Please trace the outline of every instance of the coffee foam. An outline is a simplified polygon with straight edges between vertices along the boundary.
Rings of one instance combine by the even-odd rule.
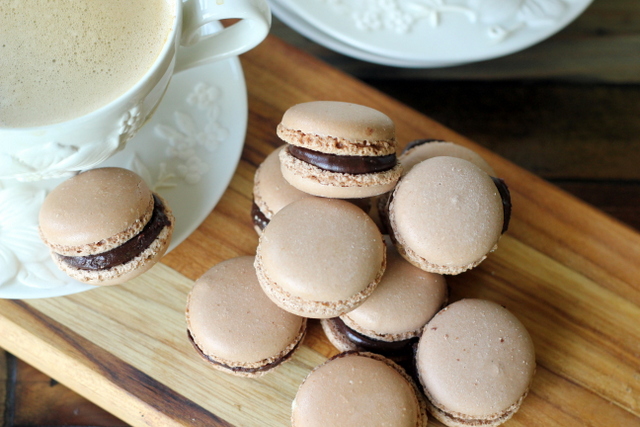
[[[169,0],[110,0],[106,1],[30,0],[4,1],[0,9],[0,126],[13,127],[24,127],[55,123],[81,116],[104,106],[128,90],[146,73],[156,60],[172,28],[175,11]]]

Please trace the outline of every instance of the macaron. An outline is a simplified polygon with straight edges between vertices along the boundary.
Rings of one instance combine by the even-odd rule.
[[[282,174],[280,165],[279,154],[285,146],[284,145],[279,147],[268,155],[262,163],[258,167],[254,176],[252,215],[252,220],[257,233],[261,233],[268,223],[273,215],[285,206],[295,201],[312,196],[294,187],[285,180]]]
[[[382,194],[392,189],[401,175],[402,167],[397,161],[396,154],[397,146],[394,123],[386,114],[369,107],[350,103],[330,101],[315,101],[294,105],[285,112],[277,129],[278,136],[289,145],[280,154],[282,173],[286,180],[295,187],[307,193],[318,196],[334,198],[363,198]]]
[[[428,420],[424,399],[410,377],[397,365],[384,357],[370,353],[349,352],[336,355],[311,371],[301,384],[293,400],[291,420],[292,427],[315,427],[338,426],[352,427],[369,426],[406,427],[426,427]]]
[[[428,323],[419,342],[416,357],[416,368],[427,399],[427,405],[431,414],[445,425],[455,427],[482,426],[497,426],[509,419],[517,411],[528,392],[536,368],[534,347],[528,332],[522,323],[504,307],[491,301],[479,299],[463,299],[447,306]]]
[[[426,272],[412,265],[399,255],[391,243],[387,241],[387,266],[381,281],[375,291],[357,308],[337,318],[321,319],[322,327],[329,341],[340,351],[366,351],[384,355],[400,363],[413,358],[413,347],[417,342],[424,326],[446,303],[448,296],[446,280],[442,275]]]
[[[491,176],[497,176],[492,167],[476,152],[466,147],[452,142],[434,139],[417,139],[408,143],[398,158],[398,160],[402,165],[404,174],[408,173],[411,168],[422,161],[435,157],[442,156],[448,156],[460,158],[471,162],[487,173]],[[377,217],[382,229],[387,233],[389,228],[387,215],[390,192],[379,197],[376,202],[376,209]]]
[[[372,219],[361,209],[344,200],[312,197],[299,200],[288,205],[275,214],[268,225],[261,234],[256,252],[256,271],[263,290],[274,302],[284,309],[301,316],[313,318],[325,318],[338,316],[356,308],[372,293],[380,281],[386,266],[386,252],[382,236]]]
[[[442,156],[448,156],[460,158],[468,161],[474,164],[491,176],[496,176],[495,170],[476,152],[462,145],[453,142],[434,139],[417,139],[408,143],[397,160],[402,163],[404,173],[406,173],[414,166],[422,161],[433,157]]]
[[[94,285],[111,285],[124,283],[148,270],[164,255],[170,243],[175,221],[169,206],[159,195],[152,192],[142,178],[133,172],[120,168],[98,168],[81,173],[63,182],[51,191],[43,202],[39,214],[39,227],[41,238],[50,249],[54,261],[60,269],[74,279]]]
[[[443,274],[458,274],[477,266],[495,249],[502,234],[508,227],[511,203],[508,189],[502,180],[494,179],[477,166],[467,160],[448,156],[440,156],[425,160],[414,166],[400,181],[391,196],[387,213],[391,236],[402,257],[423,270]]]
[[[263,292],[258,282],[253,265],[255,257],[243,256],[225,260],[210,269],[195,282],[188,296],[186,310],[186,319],[189,338],[195,349],[213,368],[236,376],[247,377],[257,377],[268,373],[290,359],[302,341],[306,331],[306,319],[292,314],[278,307]]]

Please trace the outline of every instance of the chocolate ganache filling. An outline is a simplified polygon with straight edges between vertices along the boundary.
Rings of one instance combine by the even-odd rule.
[[[292,145],[288,145],[288,149],[290,154],[298,159],[313,165],[327,171],[333,172],[353,174],[363,174],[387,171],[395,167],[397,161],[395,153],[383,156],[359,156],[339,155],[320,152]]]
[[[92,255],[75,257],[69,256],[58,255],[65,263],[74,268],[82,270],[106,270],[118,265],[124,264],[134,258],[148,248],[166,226],[170,225],[170,221],[166,214],[164,205],[160,199],[154,194],[154,209],[150,219],[141,232],[123,244],[111,250],[101,253]]]
[[[267,225],[270,221],[260,209],[254,201],[251,209],[251,213],[253,224],[263,230]]]
[[[400,356],[411,352],[414,344],[418,342],[419,337],[414,337],[409,339],[391,342],[370,338],[352,329],[343,322],[340,318],[336,317],[329,320],[334,325],[338,332],[342,334],[350,341],[364,351],[368,351],[390,357]]]
[[[509,224],[511,215],[512,205],[511,201],[510,192],[504,180],[495,177],[491,177],[498,190],[502,200],[503,208],[503,217],[504,215],[502,233],[504,234],[508,229]]]

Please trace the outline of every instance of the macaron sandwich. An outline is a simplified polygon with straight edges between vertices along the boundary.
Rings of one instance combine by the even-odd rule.
[[[292,314],[275,305],[263,292],[257,279],[253,265],[255,257],[243,256],[224,261],[213,267],[197,280],[188,296],[186,311],[186,317],[189,339],[200,356],[216,369],[236,376],[247,377],[258,377],[268,373],[292,357],[306,333],[306,319]]]
[[[403,175],[407,174],[414,166],[430,158],[442,156],[447,156],[460,158],[468,161],[474,164],[491,176],[497,176],[492,167],[476,152],[464,146],[453,142],[434,139],[417,139],[408,143],[402,151],[397,160],[402,164],[403,171]],[[376,204],[377,210],[375,211],[384,230],[388,232],[390,228],[388,220],[388,207],[391,191],[378,197]]]
[[[423,161],[417,164],[401,179],[391,195],[386,214],[390,234],[399,252],[410,262],[423,270],[443,274],[458,274],[478,265],[495,249],[501,236],[508,228],[511,206],[510,195],[507,187],[502,180],[493,178],[475,164],[461,158],[448,156],[438,156]]]
[[[453,427],[484,426],[498,426],[514,415],[527,395],[536,367],[533,343],[523,324],[504,307],[491,301],[479,299],[463,299],[449,305],[434,316],[426,326],[418,345],[416,356],[416,369],[427,399],[427,405],[431,414],[445,425]]]
[[[386,266],[386,253],[382,236],[372,219],[358,207],[344,200],[313,197],[299,200],[286,206],[273,216],[269,224],[261,234],[256,252],[255,266],[260,284],[267,295],[280,307],[297,315],[313,318],[335,317],[354,309],[370,296],[380,281]]]
[[[338,354],[312,370],[301,384],[292,403],[291,427],[366,426],[409,427],[427,427],[428,419],[424,399],[413,381],[399,365],[379,355],[363,352],[348,352]]]
[[[372,108],[355,104],[332,101],[316,101],[294,105],[285,112],[277,129],[277,135],[288,144],[280,154],[282,174],[289,183],[304,192],[318,196],[336,198],[365,198],[385,193],[394,187],[401,174],[402,169],[396,158],[396,150],[397,146],[394,123],[388,116]]]
[[[163,256],[169,246],[175,221],[169,206],[159,195],[152,192],[140,176],[128,170],[120,168],[98,168],[81,173],[65,181],[52,190],[44,200],[39,215],[39,226],[41,238],[50,249],[54,261],[60,269],[76,280],[95,285],[111,285],[123,283],[145,272]]]

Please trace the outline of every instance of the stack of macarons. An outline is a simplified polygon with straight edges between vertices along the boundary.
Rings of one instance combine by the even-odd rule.
[[[255,228],[260,234],[274,214],[292,202],[309,197],[360,200],[359,206],[366,210],[385,234],[389,234],[399,252],[408,262],[426,271],[441,274],[458,274],[477,266],[495,249],[501,236],[508,228],[511,206],[510,194],[506,185],[479,154],[461,145],[440,140],[417,140],[409,143],[400,156],[396,156],[397,145],[394,122],[380,111],[356,104],[328,101],[316,101],[294,105],[285,112],[276,133],[285,144],[269,155],[256,172],[253,189],[254,203],[252,214]],[[377,199],[371,210],[369,203],[373,198]]]
[[[255,256],[226,261],[214,267],[195,283],[187,307],[188,336],[199,354],[219,369],[239,376],[263,375],[290,358],[304,336],[307,319],[319,319],[327,338],[340,353],[310,373],[301,386],[292,406],[293,426],[328,425],[330,417],[352,416],[356,425],[369,425],[372,418],[378,421],[402,407],[406,417],[391,416],[397,426],[426,426],[426,408],[439,420],[449,426],[497,425],[512,416],[526,395],[536,363],[527,330],[505,308],[484,300],[463,300],[449,304],[446,275],[459,274],[480,264],[495,247],[508,226],[511,204],[507,186],[478,154],[456,143],[434,140],[416,140],[398,156],[394,122],[383,113],[368,107],[342,102],[318,101],[295,105],[285,112],[275,132],[285,144],[274,150],[258,168],[254,177],[252,219],[259,238]],[[221,307],[239,299],[233,287],[252,297],[238,310]],[[380,389],[394,390],[387,396],[378,396],[392,407],[370,404]],[[263,322],[283,326],[277,333],[256,327]],[[500,390],[496,399],[480,396],[492,387]],[[465,387],[469,402],[455,392],[455,384]],[[447,346],[448,337],[464,343],[463,347]],[[478,381],[486,381],[477,395],[472,392]]]

